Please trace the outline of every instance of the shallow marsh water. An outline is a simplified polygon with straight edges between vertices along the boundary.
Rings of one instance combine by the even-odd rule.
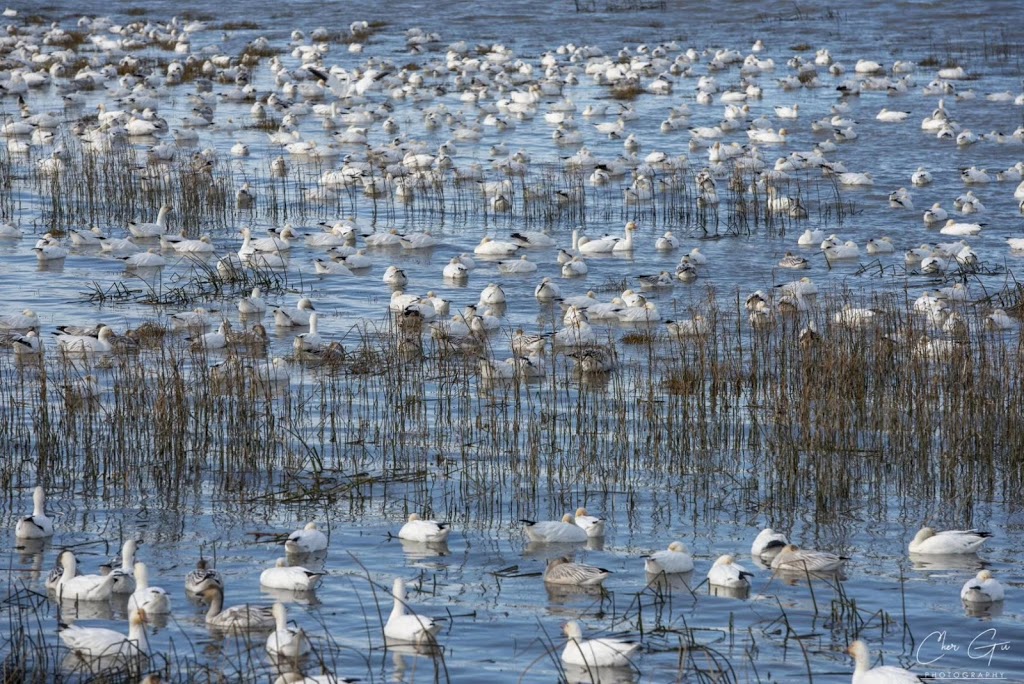
[[[35,597],[60,547],[75,546],[88,573],[130,536],[141,538],[152,581],[173,593],[174,616],[152,633],[153,652],[166,654],[171,678],[273,678],[260,636],[246,642],[211,635],[181,585],[201,550],[226,575],[228,604],[280,598],[259,589],[258,576],[282,551],[254,533],[287,532],[315,519],[331,536],[324,583],[314,596],[288,596],[290,617],[309,632],[324,663],[338,673],[375,681],[586,681],[587,674],[560,671],[561,623],[580,618],[587,634],[641,634],[646,647],[634,672],[612,672],[599,681],[848,681],[852,665],[842,649],[860,635],[885,662],[938,673],[993,672],[1011,681],[1023,679],[1024,628],[1019,607],[1020,472],[1005,472],[1006,460],[978,470],[922,458],[925,475],[885,467],[885,440],[799,456],[800,486],[781,486],[780,445],[789,416],[761,413],[753,390],[711,407],[674,398],[659,383],[675,347],[620,346],[628,365],[592,387],[562,367],[540,382],[488,388],[473,370],[473,362],[432,360],[422,368],[329,376],[296,365],[288,389],[215,399],[219,414],[182,418],[178,440],[149,427],[112,433],[106,419],[132,401],[158,412],[160,388],[125,390],[136,361],[115,361],[112,368],[54,365],[51,381],[97,371],[104,389],[97,406],[68,408],[57,394],[38,398],[39,372],[0,359],[0,384],[10,389],[4,401],[14,462],[4,469],[6,527],[27,508],[31,485],[45,480],[59,532],[38,554],[7,549],[10,629],[27,622],[56,650],[56,606]],[[831,156],[876,177],[873,188],[841,188],[842,223],[830,182],[807,180],[812,218],[749,231],[731,231],[723,214],[705,225],[721,239],[707,239],[695,216],[622,205],[620,185],[586,189],[587,209],[577,214],[518,209],[506,217],[481,210],[469,192],[445,210],[344,194],[325,206],[298,201],[330,165],[288,160],[294,171],[284,183],[270,178],[268,162],[282,152],[261,131],[223,123],[248,121],[249,103],[218,103],[215,127],[201,133],[197,148],[214,147],[233,186],[250,179],[259,197],[252,212],[227,208],[186,231],[212,234],[220,255],[237,248],[239,225],[266,226],[289,221],[311,232],[319,221],[352,215],[368,225],[431,230],[443,243],[423,255],[379,250],[369,276],[350,278],[317,277],[309,263],[320,251],[297,245],[276,303],[292,303],[301,291],[325,311],[321,332],[350,346],[387,337],[389,289],[379,279],[386,263],[407,269],[412,293],[432,289],[460,306],[473,302],[484,283],[500,280],[509,296],[506,328],[551,329],[561,312],[538,305],[532,294],[540,276],[559,276],[552,249],[534,253],[540,268],[534,276],[502,276],[484,259],[464,287],[442,282],[439,272],[451,254],[472,250],[482,235],[545,228],[565,247],[579,222],[594,234],[619,231],[629,217],[638,220],[640,248],[629,256],[593,259],[586,280],[559,280],[565,295],[597,289],[611,297],[609,284],[674,267],[681,251],[662,256],[648,247],[668,227],[706,254],[710,262],[696,283],[650,294],[664,319],[704,310],[712,287],[727,321],[747,293],[807,274],[822,288],[863,303],[934,287],[935,280],[903,270],[902,250],[939,237],[921,227],[920,211],[964,192],[958,170],[972,164],[1001,170],[1024,158],[1024,145],[984,142],[964,149],[924,134],[917,125],[938,100],[920,93],[936,68],[917,67],[911,92],[896,98],[870,91],[849,100],[860,137]],[[449,42],[503,43],[528,62],[564,42],[595,44],[611,55],[623,45],[676,40],[682,46],[747,48],[760,37],[777,70],[761,75],[766,97],[751,104],[753,117],[782,104],[801,104],[789,143],[763,148],[766,161],[821,141],[806,124],[828,113],[839,79],[822,72],[823,88],[783,91],[773,85],[799,44],[828,48],[851,71],[857,58],[958,61],[977,78],[957,85],[976,90],[979,99],[946,103],[963,123],[979,133],[1020,127],[1022,107],[986,102],[985,93],[1020,90],[1023,13],[1016,3],[868,3],[855,9],[787,8],[766,12],[762,3],[729,3],[727,23],[718,9],[678,8],[576,14],[570,4],[502,3],[500,13],[481,12],[474,4],[389,3],[386,11],[343,3],[250,3],[215,9],[195,3],[146,3],[144,16],[158,22],[188,11],[210,22],[192,41],[234,54],[260,34],[284,47],[293,28],[343,30],[355,19],[384,22],[359,55],[334,42],[324,62],[352,67],[375,54],[400,64],[441,58]],[[3,312],[37,309],[46,335],[60,324],[105,321],[122,330],[193,305],[208,304],[237,319],[230,296],[176,307],[89,301],[87,295],[123,278],[121,263],[75,249],[63,264],[40,268],[30,248],[55,219],[49,193],[26,179],[40,152],[11,159],[14,182],[9,217],[33,235],[1,244]],[[984,232],[970,242],[991,268],[969,281],[977,299],[1011,285],[1020,258],[1004,245],[1023,225],[1008,182],[977,188],[987,207]],[[842,583],[774,578],[745,553],[757,531],[768,524],[804,545],[850,556]],[[383,648],[380,626],[391,606],[386,590],[395,574],[411,579],[410,605],[428,615],[446,618],[439,660]],[[722,105],[697,106],[690,78],[668,96],[641,95],[634,101],[642,154],[655,149],[689,155],[691,170],[705,164],[705,151],[688,152],[686,129],[664,136],[657,131],[669,105],[689,103],[692,127],[717,123]],[[813,268],[793,275],[774,266],[807,226],[857,241],[890,234],[898,250],[862,274],[865,259],[829,266],[816,249],[803,250]],[[554,174],[576,147],[556,148],[541,116],[475,142],[456,142],[455,164],[488,163],[492,144],[525,150]],[[608,538],[577,549],[534,547],[524,541],[519,518],[550,519],[583,504],[608,519]],[[908,560],[906,545],[925,521],[939,528],[974,526],[994,532],[979,558]],[[568,552],[612,571],[605,594],[546,590],[540,576],[546,558]],[[694,576],[661,589],[644,577],[641,555],[681,538],[698,560]],[[702,580],[714,558],[731,552],[757,574],[747,600],[711,595]],[[1005,606],[978,616],[965,614],[958,588],[984,564],[1009,587]],[[411,510],[452,521],[454,532],[446,548],[420,548],[392,537]],[[179,357],[147,350],[142,366],[184,369],[182,386],[199,395],[210,374],[178,345]],[[451,133],[425,129],[420,109],[433,103],[394,103],[402,133],[437,148]],[[914,192],[915,211],[889,210],[885,200],[919,165],[932,169],[936,182]],[[80,14],[108,14],[109,5],[89,2],[43,9],[14,4],[23,15],[39,12],[70,27]],[[415,25],[441,34],[438,51],[409,56],[402,31]],[[169,88],[159,112],[173,124],[189,113],[189,84]],[[51,468],[33,466],[43,424],[71,442],[52,446]],[[854,479],[834,489],[814,480],[833,471],[815,459],[861,459],[841,472]],[[139,467],[158,446],[182,450],[179,471]],[[156,290],[175,288],[195,272],[184,259],[150,282]],[[612,158],[623,149],[579,119],[589,149]],[[606,90],[584,81],[572,91],[577,104],[607,100]],[[882,106],[912,111],[906,124],[877,123],[873,116]],[[28,98],[34,110],[60,110],[59,94],[47,89]],[[272,355],[289,355],[293,333],[269,328]],[[276,188],[293,203],[273,214],[265,197]],[[151,220],[157,200],[139,196],[135,218]],[[124,606],[113,605],[103,624],[124,630]],[[263,59],[254,82],[262,90],[274,86]],[[238,424],[259,429],[253,435],[231,430],[233,410],[245,412]],[[230,30],[224,41],[220,25],[253,20],[259,28]],[[975,455],[974,445],[942,445],[935,451]],[[311,115],[299,124],[304,136],[323,135]],[[251,144],[248,159],[229,157],[235,142]],[[991,344],[1016,349],[1019,336],[1006,333]],[[621,341],[630,328],[610,326],[600,334]],[[87,91],[84,111],[91,111],[105,94]],[[491,341],[496,351],[508,347],[505,329]],[[149,47],[142,56],[167,60],[172,54]],[[436,99],[459,110],[456,92]],[[747,331],[722,345],[751,343]],[[130,21],[127,3],[110,16]],[[370,141],[389,140],[377,123]],[[735,66],[718,79],[738,81]],[[123,224],[100,220],[119,236]]]

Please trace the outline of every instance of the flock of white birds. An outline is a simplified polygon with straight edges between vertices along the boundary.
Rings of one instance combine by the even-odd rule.
[[[171,613],[169,592],[150,584],[145,563],[135,561],[136,541],[130,539],[123,545],[120,567],[106,569],[106,574],[80,575],[73,550],[63,550],[46,584],[55,600],[73,605],[91,601],[108,601],[114,593],[128,594],[129,628],[127,634],[106,628],[60,624],[60,637],[74,653],[87,660],[112,661],[150,654],[145,629],[146,615]],[[270,631],[265,648],[272,658],[297,659],[311,652],[311,644],[303,629],[289,625],[285,604],[224,606],[225,581],[219,572],[201,559],[185,579],[186,591],[210,603],[204,620],[210,628],[228,631]],[[289,591],[314,591],[326,573],[300,565],[309,559],[322,561],[330,547],[328,537],[312,522],[288,535],[283,542],[286,556],[260,574],[261,586]],[[751,558],[777,575],[811,578],[837,575],[847,558],[827,552],[798,548],[783,534],[768,528],[759,532],[751,547]],[[580,623],[570,619],[563,627],[568,640],[560,656],[565,665],[588,668],[632,667],[639,656],[641,641],[609,638],[584,639]],[[557,521],[524,521],[524,535],[532,542],[568,549],[606,535],[606,521],[581,508]],[[407,611],[405,580],[396,577],[392,588],[393,608],[382,630],[387,643],[436,649],[442,622]],[[908,545],[910,554],[943,557],[974,554],[992,534],[976,530],[937,531],[925,526]],[[571,555],[549,559],[543,574],[544,584],[599,588],[610,574],[610,570],[572,561]],[[684,544],[675,540],[666,548],[643,558],[647,583],[668,576],[692,577],[694,559]],[[707,573],[708,587],[727,596],[746,597],[753,575],[727,554],[718,558]],[[848,650],[857,662],[853,682],[921,682],[911,671],[888,666],[872,668],[866,644],[855,640]],[[14,531],[18,540],[47,540],[54,535],[54,522],[46,513],[44,488],[35,487],[33,513],[20,518]],[[400,539],[422,544],[445,544],[452,529],[447,523],[425,519],[413,512],[397,534]],[[986,569],[962,585],[960,600],[972,606],[987,606],[1004,601],[1004,588]],[[334,682],[354,681],[329,675]],[[278,681],[306,681],[285,678]]]
[[[1019,119],[1024,94],[964,89],[970,74],[958,65],[930,72],[910,62],[836,61],[826,48],[776,64],[760,40],[745,54],[733,49],[697,50],[670,41],[607,52],[595,46],[564,44],[542,54],[522,57],[504,45],[441,44],[441,36],[412,28],[404,34],[405,56],[420,61],[414,69],[377,55],[343,67],[330,31],[292,32],[287,47],[257,37],[245,48],[253,55],[285,50],[260,63],[226,54],[203,22],[115,22],[108,18],[81,18],[74,35],[60,26],[18,25],[0,38],[5,60],[0,96],[19,109],[0,128],[12,158],[31,159],[42,178],[58,177],[80,154],[102,156],[129,149],[139,155],[138,183],[144,191],[180,164],[214,178],[217,161],[265,166],[268,178],[286,178],[292,165],[314,162],[328,166],[305,199],[326,204],[349,192],[413,203],[437,183],[473,183],[484,213],[515,215],[527,199],[561,207],[582,202],[582,189],[529,185],[531,175],[555,164],[618,196],[624,209],[642,208],[686,184],[702,209],[716,210],[723,187],[785,220],[806,221],[814,208],[806,196],[784,194],[788,182],[821,175],[845,189],[875,184],[872,170],[848,170],[839,155],[860,138],[861,93],[887,93],[895,102],[912,91],[934,100],[919,128],[957,150],[1024,147],[1024,131],[974,133],[955,110],[977,100]],[[476,351],[498,330],[510,331],[505,286],[529,277],[538,303],[563,305],[562,326],[548,333],[514,330],[508,359],[480,358],[480,376],[489,382],[544,376],[550,352],[562,351],[586,373],[608,373],[618,368],[618,351],[594,324],[661,325],[676,338],[709,334],[703,317],[667,320],[657,300],[677,285],[712,275],[715,265],[696,245],[687,251],[673,230],[645,240],[636,220],[611,235],[525,230],[480,237],[478,244],[425,230],[399,230],[358,218],[332,220],[315,227],[286,225],[263,236],[241,223],[227,235],[201,234],[201,226],[172,226],[173,206],[163,204],[154,221],[30,234],[12,218],[0,226],[0,239],[16,245],[27,239],[41,264],[88,258],[121,259],[129,271],[152,273],[190,259],[211,259],[226,280],[247,269],[305,270],[325,279],[359,277],[378,269],[389,292],[388,308],[413,346],[424,333],[456,348]],[[946,334],[964,325],[961,304],[974,296],[963,281],[946,286],[943,277],[974,273],[984,261],[975,246],[988,205],[1015,203],[1024,214],[1024,161],[995,172],[973,165],[958,172],[964,193],[929,204],[923,224],[953,241],[919,244],[905,236],[880,235],[865,242],[864,253],[878,259],[903,252],[908,271],[935,277],[935,285],[915,300],[912,308]],[[294,360],[344,357],[344,348],[321,329],[323,315],[309,295],[289,304],[257,289],[236,301],[242,330],[208,304],[168,316],[160,325],[185,332],[194,351],[224,353],[228,365],[239,347],[265,349],[267,313],[278,330],[293,330]],[[74,552],[64,549],[48,586],[60,600],[105,601],[114,593],[130,593],[129,632],[73,625],[59,632],[67,646],[87,659],[147,653],[146,615],[170,612],[169,593],[151,584],[130,540],[122,552],[122,566],[100,575],[80,575]],[[203,563],[186,580],[188,591],[209,601],[206,623],[218,629],[266,629],[268,653],[294,658],[311,648],[305,632],[289,625],[284,605],[224,607],[224,578]],[[490,267],[487,286],[461,311],[433,290],[410,292],[411,279],[394,257],[444,247],[456,251],[436,274],[439,285],[465,285],[480,264]],[[264,587],[314,590],[324,575],[296,562],[327,550],[327,537],[312,523],[285,540],[286,557],[259,575]],[[649,275],[629,274],[634,286],[605,301],[576,289],[602,257],[629,257],[641,250],[672,258],[672,267]],[[792,545],[783,535],[764,529],[751,548],[754,558],[774,573],[815,574],[840,572],[845,558]],[[569,620],[562,662],[587,668],[632,665],[642,644],[610,638],[584,639],[580,623]],[[777,267],[802,271],[819,252],[830,267],[862,257],[861,245],[820,228],[807,228],[788,248]],[[818,286],[808,276],[746,298],[751,324],[763,325],[782,313],[812,311]],[[51,338],[60,352],[91,358],[111,354],[134,342],[105,324],[59,326]],[[759,106],[767,88],[773,93],[834,92],[827,114],[808,123],[814,145],[766,161],[765,156],[797,139],[801,105]],[[407,611],[405,582],[396,578],[384,638],[397,643],[435,645],[442,623]],[[580,510],[557,521],[525,521],[524,533],[533,542],[576,544],[604,535],[604,521]],[[909,546],[912,554],[973,554],[989,535],[975,530],[938,532],[924,527]],[[15,353],[24,360],[47,353],[39,314],[27,309],[0,318]],[[600,587],[609,571],[573,561],[571,555],[550,560],[543,577],[547,584]],[[915,168],[889,196],[885,211],[910,211],[943,169]],[[899,667],[871,667],[868,648],[857,640],[850,645],[855,683],[919,681]],[[645,558],[648,575],[693,573],[694,559],[681,541]],[[550,129],[551,155],[543,160],[504,141],[541,118]],[[708,569],[708,584],[743,592],[753,574],[724,554]],[[984,605],[1004,600],[1001,584],[985,569],[960,590],[963,602]],[[17,522],[19,539],[47,539],[55,533],[39,486],[33,514]],[[451,528],[413,514],[397,536],[420,543],[444,542]],[[664,98],[666,115],[651,135],[640,131],[634,97]],[[344,35],[349,61],[373,48],[373,28],[355,21]],[[289,382],[292,364],[282,355],[250,366],[266,382]],[[244,123],[217,111],[245,112],[248,123],[277,122],[264,145],[243,141]],[[869,325],[877,311],[850,306],[830,313],[838,325]],[[241,210],[260,206],[261,188],[245,181],[232,199]],[[984,312],[984,324],[999,331],[1017,329],[1017,320],[1001,308]],[[911,112],[882,107],[873,118],[888,126],[910,125]],[[69,391],[79,398],[99,397],[103,386],[94,374]],[[349,682],[332,674],[318,677],[288,672],[279,682]],[[165,116],[169,91],[188,99],[190,110]],[[923,340],[921,353],[941,357],[953,342]],[[621,141],[623,154],[594,153],[587,144],[607,146],[607,140]],[[719,123],[699,126],[691,119],[721,107]],[[974,192],[1017,184],[982,201]],[[1007,236],[1010,251],[1024,252],[1024,238]],[[60,108],[39,106],[59,95]]]

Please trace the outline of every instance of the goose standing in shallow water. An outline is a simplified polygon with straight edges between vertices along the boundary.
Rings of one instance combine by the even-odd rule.
[[[563,650],[561,657],[562,663],[592,669],[606,667],[622,667],[630,664],[631,656],[640,649],[641,644],[637,642],[606,638],[583,640],[581,627],[577,621],[573,620],[566,623],[563,630],[569,641]]]
[[[52,520],[45,513],[45,492],[43,486],[36,486],[33,492],[33,514],[20,518],[16,525],[16,537],[20,539],[42,539],[52,537],[54,532]]]
[[[394,598],[393,609],[384,627],[384,635],[386,639],[393,642],[427,646],[432,646],[436,644],[436,635],[440,632],[441,625],[430,618],[407,613],[405,600],[407,595],[404,580],[396,578],[393,584],[392,594]]]
[[[910,553],[925,554],[954,555],[959,554],[973,554],[991,537],[992,533],[976,530],[949,530],[937,532],[930,527],[925,527],[919,530],[909,545]]]

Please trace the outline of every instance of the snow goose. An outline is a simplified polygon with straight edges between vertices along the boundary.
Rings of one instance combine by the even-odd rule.
[[[40,355],[43,349],[42,339],[35,330],[30,330],[23,335],[15,333],[11,335],[11,344],[16,357],[20,359]]]
[[[262,297],[262,293],[260,287],[254,287],[249,296],[241,298],[237,303],[237,308],[240,313],[244,315],[261,314],[265,312],[267,308],[267,303]]]
[[[28,330],[40,328],[40,322],[37,314],[32,309],[25,309],[19,314],[12,314],[4,317],[0,317],[0,330]]]
[[[910,553],[951,555],[958,554],[974,554],[986,540],[991,537],[992,533],[976,530],[948,530],[937,533],[932,527],[924,527],[918,531],[909,545]]]
[[[601,586],[610,573],[608,570],[589,565],[572,562],[569,557],[551,558],[547,564],[543,575],[545,584],[565,585],[585,587]]]
[[[119,580],[119,576],[113,573],[106,575],[77,575],[77,559],[72,551],[66,550],[60,556],[62,571],[56,584],[55,591],[58,598],[63,601],[106,601],[112,596],[114,586]]]
[[[271,608],[266,606],[251,606],[247,604],[223,608],[223,601],[224,595],[222,586],[212,586],[203,590],[200,595],[210,603],[205,619],[208,626],[226,630],[265,630],[274,627],[276,621]]]
[[[311,316],[315,310],[312,301],[306,297],[301,297],[294,308],[288,308],[280,307],[274,310],[275,318],[275,324],[280,327],[303,327],[309,325]]]
[[[169,205],[163,205],[160,209],[155,223],[138,222],[129,222],[127,226],[130,233],[137,238],[147,238],[158,237],[164,234],[167,229],[167,216],[172,210]]]
[[[735,562],[734,556],[727,554],[719,557],[708,572],[707,578],[711,585],[733,588],[742,588],[749,587],[749,578],[754,575]]]
[[[17,522],[15,531],[17,539],[44,539],[53,536],[53,522],[45,513],[45,492],[43,486],[36,486],[33,492],[33,514],[23,517]]]
[[[286,551],[291,554],[296,554],[315,553],[327,549],[328,543],[326,535],[318,530],[315,522],[310,522],[302,529],[292,532],[284,543]]]
[[[967,581],[963,586],[960,594],[962,601],[968,603],[985,604],[1003,601],[1004,597],[1004,588],[992,575],[989,570],[983,569],[972,579]]]
[[[405,600],[406,596],[405,582],[400,578],[395,578],[393,585],[392,594],[394,598],[393,608],[384,628],[384,635],[387,640],[392,642],[428,646],[436,645],[436,636],[442,626],[430,618],[407,613]]]
[[[678,541],[672,541],[666,550],[654,552],[645,557],[645,571],[649,574],[679,574],[691,572],[694,568],[693,558],[683,543]]]
[[[622,667],[630,664],[631,656],[640,649],[641,644],[637,642],[607,638],[583,640],[581,625],[573,619],[565,624],[563,630],[569,641],[563,650],[561,658],[564,664],[591,669],[605,667]]]
[[[905,669],[891,666],[870,667],[870,654],[867,646],[862,640],[856,640],[848,648],[846,652],[855,659],[855,668],[852,679],[852,684],[918,684],[923,681],[917,676]]]
[[[200,558],[194,570],[190,571],[186,577],[185,584],[186,591],[193,594],[200,594],[207,589],[213,587],[219,587],[223,589],[224,584],[222,576],[216,569],[210,568],[206,559]]]
[[[97,337],[86,335],[72,335],[55,333],[58,347],[63,353],[73,355],[105,354],[110,353],[113,349],[112,341],[115,336],[114,331],[108,326],[102,326],[99,331]]]
[[[431,520],[423,520],[419,514],[414,512],[408,516],[408,521],[403,525],[398,534],[399,539],[420,542],[443,542],[447,540],[450,532],[449,524]]]
[[[289,566],[285,558],[279,558],[274,567],[263,570],[260,576],[260,582],[261,586],[292,591],[310,591],[315,589],[319,584],[324,573],[312,571],[300,566]]]
[[[512,254],[519,249],[519,245],[513,242],[501,241],[497,241],[489,237],[483,237],[480,242],[474,249],[474,254],[480,256],[507,256]]]
[[[128,599],[128,611],[143,610],[147,613],[157,615],[170,613],[170,599],[166,591],[160,587],[150,586],[148,580],[148,568],[143,562],[136,562],[134,566],[136,589]]]
[[[107,628],[59,625],[59,636],[72,652],[84,658],[93,659],[128,658],[148,655],[149,646],[144,627],[146,616],[145,611],[137,609],[131,612],[129,618],[129,630],[127,635]]]
[[[134,575],[135,563],[135,558],[138,542],[133,539],[128,539],[123,543],[120,558],[121,563],[120,567],[113,568],[111,574],[118,577],[118,581],[112,589],[113,593],[122,594],[132,594],[136,588],[136,583]]]
[[[595,516],[589,515],[586,507],[579,507],[576,511],[574,517],[575,524],[585,530],[589,537],[603,537],[605,534],[605,519]]]
[[[266,643],[266,650],[270,655],[288,658],[297,658],[309,652],[310,646],[308,639],[305,634],[300,628],[288,626],[286,606],[282,603],[278,602],[272,606],[272,612],[275,622],[275,631],[268,636]]]
[[[776,532],[770,528],[765,528],[758,534],[753,543],[751,549],[751,555],[755,556],[774,555],[789,543],[786,535]]]
[[[783,547],[772,561],[771,568],[776,571],[785,572],[832,572],[840,569],[846,558],[825,552],[801,549],[795,545],[790,544]]]
[[[576,525],[572,515],[566,513],[560,521],[543,521],[537,522],[524,519],[520,521],[525,524],[524,531],[530,541],[552,543],[579,543],[586,542],[588,538],[587,531]]]

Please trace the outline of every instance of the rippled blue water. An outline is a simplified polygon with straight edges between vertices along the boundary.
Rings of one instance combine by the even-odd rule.
[[[315,598],[301,597],[289,615],[312,634],[339,671],[370,679],[408,682],[435,679],[437,661],[383,650],[377,610],[365,574],[386,588],[395,574],[423,578],[409,602],[426,614],[449,617],[439,639],[446,649],[440,680],[555,681],[562,621],[581,617],[590,632],[638,631],[636,596],[645,587],[640,555],[683,538],[697,557],[696,585],[718,554],[743,553],[765,520],[759,511],[681,503],[673,492],[650,491],[639,501],[612,493],[591,495],[586,504],[609,518],[609,538],[578,556],[613,571],[609,598],[546,592],[539,577],[501,577],[493,574],[508,567],[539,574],[550,550],[528,548],[512,511],[498,520],[475,522],[455,531],[443,555],[424,554],[393,539],[404,515],[406,491],[376,492],[373,507],[355,503],[328,511],[295,507],[225,507],[210,487],[188,492],[179,510],[153,510],[144,500],[122,511],[85,492],[50,502],[62,532],[41,554],[4,553],[12,580],[37,589],[59,546],[138,534],[154,582],[172,591],[175,619],[154,633],[153,643],[215,664],[240,661],[236,644],[211,637],[180,587],[200,545],[216,545],[217,565],[228,579],[228,603],[272,599],[258,589],[258,570],[274,563],[280,547],[252,540],[255,530],[287,531],[310,519],[324,520],[331,536],[327,578]],[[186,12],[210,16],[211,29],[196,35],[193,45],[234,53],[258,34],[285,44],[292,29],[343,28],[356,18],[386,23],[359,55],[334,45],[324,61],[352,68],[373,54],[401,65],[418,58],[406,53],[402,31],[413,26],[441,33],[441,42],[502,43],[527,62],[565,42],[595,44],[607,51],[672,40],[684,47],[747,49],[760,37],[777,70],[762,75],[765,99],[751,103],[752,115],[772,114],[774,105],[801,105],[789,143],[762,147],[766,162],[826,139],[808,128],[836,102],[835,78],[822,73],[822,88],[784,91],[775,86],[796,46],[827,47],[849,72],[861,56],[889,65],[895,60],[958,59],[975,79],[958,84],[978,97],[946,103],[960,122],[978,133],[1011,132],[1022,124],[1022,107],[985,101],[989,92],[1021,92],[1020,54],[1024,13],[1018,3],[863,2],[852,8],[740,2],[636,11],[575,13],[571,3],[506,2],[497,7],[466,3],[391,2],[377,7],[344,2],[243,3],[224,7],[192,2],[138,2],[155,21]],[[945,501],[891,501],[882,511],[858,511],[847,525],[818,526],[809,505],[786,521],[792,538],[851,555],[843,592],[856,600],[866,633],[879,634],[877,611],[886,611],[909,627],[887,631],[884,662],[924,670],[933,657],[943,673],[992,671],[1011,681],[1023,679],[1024,630],[1019,609],[1021,519],[1016,500],[996,488],[990,500],[976,502],[973,521],[957,520]],[[857,274],[862,260],[828,266],[816,249],[800,250],[814,262],[809,274],[821,288],[919,293],[933,281],[903,272],[902,250],[940,238],[921,224],[920,213],[937,200],[947,208],[964,189],[958,169],[973,165],[999,171],[1024,158],[1021,141],[1001,145],[988,141],[962,149],[924,134],[918,126],[938,100],[921,92],[935,68],[916,68],[910,93],[894,97],[875,91],[848,100],[860,137],[829,156],[875,176],[874,187],[841,191],[852,209],[842,222],[819,212],[780,235],[747,234],[703,241],[703,231],[679,229],[686,249],[698,245],[711,261],[698,283],[651,296],[665,318],[703,301],[707,284],[731,297],[797,277],[774,267],[806,226],[858,242],[888,234],[897,245],[897,254],[880,259],[885,275]],[[697,638],[730,660],[740,681],[847,681],[852,665],[832,641],[850,617],[826,608],[835,595],[826,585],[784,582],[759,569],[750,600],[738,601],[676,586],[662,622],[701,629]],[[539,277],[559,275],[552,251],[538,252],[536,276],[502,277],[485,262],[463,288],[441,282],[440,270],[452,254],[471,250],[485,232],[506,233],[516,222],[475,212],[468,219],[398,211],[378,225],[432,229],[443,244],[423,255],[384,251],[369,275],[352,279],[316,277],[309,262],[317,251],[300,245],[292,256],[290,281],[326,311],[320,332],[338,339],[366,320],[382,324],[390,291],[379,279],[385,265],[393,262],[409,271],[411,292],[434,290],[459,305],[471,303],[485,283],[500,278],[509,296],[508,323],[533,329],[546,318],[531,295]],[[0,242],[3,314],[32,306],[47,332],[59,324],[104,321],[123,329],[166,312],[134,305],[83,306],[80,295],[92,281],[104,284],[123,278],[121,264],[87,251],[74,252],[63,265],[40,268],[32,251],[35,237]],[[924,519],[940,527],[969,523],[995,532],[980,556],[1009,587],[1005,608],[980,618],[966,616],[956,594],[979,560],[931,568],[906,561],[905,546]],[[1020,264],[1004,243],[1023,227],[1010,182],[976,188],[987,207],[984,232],[970,243],[998,272],[970,283],[976,296],[1001,288]],[[641,155],[653,150],[689,155],[691,168],[701,168],[704,152],[689,152],[686,130],[663,136],[657,128],[671,104],[689,103],[692,127],[718,123],[722,107],[694,102],[694,80],[685,80],[668,96],[645,95],[635,100]],[[249,103],[217,105],[217,127],[200,133],[200,147],[213,147],[225,160],[234,142],[250,144],[250,158],[230,161],[236,179],[253,176],[257,193],[268,193],[267,163],[280,152],[257,130],[226,130],[226,120],[247,121]],[[640,222],[639,248],[629,256],[594,259],[587,280],[561,282],[564,294],[579,294],[608,282],[674,267],[680,254],[660,255],[649,247],[662,228],[655,218]],[[457,142],[456,163],[489,162],[491,145],[502,144],[552,164],[576,151],[551,144],[551,129],[539,116],[502,135],[489,129],[478,143]],[[680,656],[672,635],[649,635],[636,680],[650,682],[677,681]],[[70,27],[78,15],[114,12],[114,21],[129,21],[128,4],[87,2],[50,5],[44,12]],[[425,130],[417,103],[397,102],[394,115],[404,134],[437,148],[451,133]],[[932,169],[936,183],[913,191],[915,211],[888,209],[886,199],[919,165]],[[627,215],[601,191],[587,188],[588,198],[609,209],[588,214],[588,233],[619,232]],[[47,198],[25,190],[11,219],[41,233]],[[588,147],[602,158],[622,153],[622,142],[609,140],[578,117]],[[172,124],[188,114],[187,86],[168,90],[161,112]],[[29,481],[3,505],[8,524],[27,506]],[[988,661],[967,646],[977,636],[1008,644]],[[607,94],[585,80],[571,95],[580,107]],[[874,116],[883,106],[912,112],[904,124],[879,123]],[[60,108],[56,94],[48,89],[29,98],[34,109]],[[234,249],[239,240],[233,229],[213,233],[220,254]],[[238,214],[231,224],[272,225],[273,216]],[[88,570],[109,552],[87,545],[82,555]],[[288,351],[293,335],[271,329],[275,351]],[[562,246],[568,246],[572,224],[547,226]],[[164,286],[191,269],[184,261],[164,270]],[[257,30],[220,31],[219,24],[255,20]],[[786,640],[785,611],[807,652]],[[649,592],[641,595],[644,619],[659,607]],[[307,137],[320,134],[319,124],[310,116],[299,128]],[[367,225],[374,219],[368,201],[360,199],[357,214]],[[264,63],[255,82],[263,90],[274,85]],[[431,102],[462,109],[455,92]],[[989,55],[1003,42],[1013,47],[1007,60]],[[459,516],[460,502],[434,502],[434,506]],[[735,66],[717,77],[726,85],[739,82]],[[959,650],[936,651],[937,631]],[[252,660],[263,662],[262,638],[251,645]],[[11,5],[25,14],[45,10],[23,3]],[[85,112],[105,97],[89,92]],[[296,217],[306,227],[327,216]],[[747,142],[742,129],[723,139]],[[557,516],[559,510],[537,510],[537,517]],[[376,127],[371,142],[390,139]]]

